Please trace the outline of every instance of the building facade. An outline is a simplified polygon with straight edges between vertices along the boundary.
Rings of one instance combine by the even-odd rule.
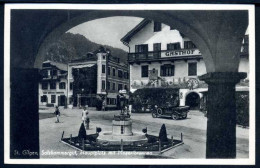
[[[69,83],[68,88],[68,104],[73,104],[73,106],[78,106],[78,107],[87,105],[92,107],[96,106],[96,100],[100,99],[105,102],[106,107],[115,107],[117,106],[119,90],[129,90],[129,78],[128,65],[120,61],[119,57],[114,57],[109,50],[104,48],[101,48],[93,53],[88,53],[84,59],[78,60],[74,60],[68,63],[68,79]]]
[[[133,92],[139,88],[150,87],[180,87],[180,93],[179,97],[181,106],[187,105],[194,109],[200,108],[201,104],[200,100],[203,96],[202,92],[207,91],[207,86],[204,82],[199,80],[198,76],[206,74],[206,67],[201,54],[199,50],[190,39],[175,29],[164,24],[146,19],[144,19],[135,27],[126,34],[121,40],[125,45],[129,47],[128,61],[130,68],[130,91]],[[245,37],[239,67],[239,71],[249,73],[248,69],[248,52],[245,51],[248,45],[248,36]]]
[[[40,71],[41,76],[41,80],[39,83],[39,103],[40,107],[41,105],[46,106],[46,105],[53,106],[66,106],[67,100],[67,65],[65,64],[55,62],[51,61],[46,61],[42,63],[42,68]]]

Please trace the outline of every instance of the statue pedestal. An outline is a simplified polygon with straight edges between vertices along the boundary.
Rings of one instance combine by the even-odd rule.
[[[119,135],[123,136],[124,135],[126,136],[133,135],[132,130],[132,120],[130,119],[131,120],[123,121],[119,121],[113,120],[112,133],[114,135]]]
[[[98,136],[97,140],[102,143],[105,143],[117,145],[121,144],[121,141],[123,141],[124,145],[129,145],[135,143],[143,143],[147,142],[147,139],[145,135],[141,133],[133,133],[132,130],[132,121],[129,114],[121,114],[120,115],[116,115],[115,114],[114,119],[112,122],[112,132],[100,132],[102,133]]]

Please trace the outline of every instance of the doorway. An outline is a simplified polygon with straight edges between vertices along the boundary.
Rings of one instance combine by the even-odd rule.
[[[189,93],[186,97],[186,103],[185,101],[186,106],[190,106],[190,109],[193,110],[199,110],[200,106],[200,98],[199,94],[195,92],[193,92]]]
[[[66,96],[64,95],[62,95],[58,97],[58,106],[65,106],[66,100]]]

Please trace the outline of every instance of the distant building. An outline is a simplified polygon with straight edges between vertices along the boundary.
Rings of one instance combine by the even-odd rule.
[[[71,61],[68,65],[68,79],[69,83],[68,90],[68,104],[72,104],[79,107],[87,105],[90,106],[95,106],[97,99],[105,100],[106,107],[117,107],[117,97],[120,90],[129,90],[129,80],[128,65],[122,62],[120,62],[120,58],[111,55],[110,51],[104,48],[100,48],[99,50],[93,53],[88,53],[85,58]]]
[[[180,105],[189,105],[191,108],[196,109],[200,108],[200,101],[203,96],[202,92],[207,91],[207,85],[197,77],[206,73],[206,67],[201,54],[199,50],[190,39],[175,29],[159,22],[155,22],[148,19],[143,19],[140,23],[127,33],[121,40],[125,45],[129,47],[128,61],[130,68],[130,91],[133,92],[139,88],[150,87],[180,87]],[[244,41],[239,68],[239,71],[249,73],[248,69],[248,52],[244,52],[248,47],[248,36],[246,36]]]
[[[39,85],[39,105],[43,105],[52,104],[52,106],[56,105],[61,106],[66,106],[67,98],[67,65],[62,63],[59,63],[51,61],[44,61],[42,65],[42,69],[40,70],[41,78]]]

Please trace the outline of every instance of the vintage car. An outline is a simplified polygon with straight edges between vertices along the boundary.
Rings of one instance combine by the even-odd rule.
[[[153,110],[152,112],[152,116],[153,118],[162,117],[170,117],[175,120],[182,119],[186,119],[189,111],[189,106],[172,106],[168,103],[166,103],[166,105],[162,107],[160,107],[156,105],[155,105]]]

